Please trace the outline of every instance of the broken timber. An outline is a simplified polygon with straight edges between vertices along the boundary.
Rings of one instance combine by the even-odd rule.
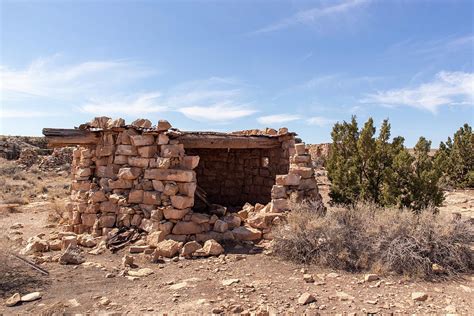
[[[264,148],[277,148],[281,146],[278,137],[258,136],[253,136],[226,134],[222,133],[210,134],[188,133],[184,132],[175,138],[187,148],[243,149]],[[76,145],[93,145],[99,143],[99,132],[77,129],[61,129],[43,128],[43,134],[47,137],[49,147],[62,147]]]

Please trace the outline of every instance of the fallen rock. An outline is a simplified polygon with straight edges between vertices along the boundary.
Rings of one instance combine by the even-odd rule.
[[[134,258],[133,256],[125,255],[122,258],[122,266],[127,267],[134,267]]]
[[[375,274],[366,274],[364,277],[364,281],[366,282],[370,282],[375,281],[379,279],[379,276]]]
[[[21,302],[29,302],[34,301],[40,299],[41,299],[42,295],[40,292],[34,292],[21,296]]]
[[[224,249],[216,240],[212,239],[205,241],[204,246],[200,249],[196,250],[193,255],[200,256],[217,256],[223,253],[224,253]]]
[[[81,253],[80,249],[71,245],[66,249],[66,250],[59,258],[59,263],[62,264],[72,264],[76,265],[84,263],[86,261],[84,257]]]
[[[5,302],[5,306],[10,307],[14,306],[20,302],[21,300],[21,295],[19,293],[15,293],[14,295],[8,298]]]
[[[303,280],[307,283],[314,283],[314,279],[312,275],[310,274],[304,274],[303,276]]]
[[[182,282],[174,284],[169,287],[170,290],[177,290],[187,287],[187,282]]]
[[[78,241],[77,239],[78,244],[84,247],[91,248],[95,247],[97,244],[97,242],[93,236],[89,234],[78,235]]]
[[[336,297],[338,297],[341,301],[345,301],[354,300],[354,297],[344,292],[338,292],[336,293]]]
[[[422,292],[413,292],[411,295],[412,300],[417,301],[426,301],[428,299],[428,295],[426,293]]]
[[[154,252],[154,260],[156,261],[160,256],[163,257],[171,258],[175,256],[180,250],[182,247],[182,243],[169,239],[171,240],[165,240],[158,243],[156,248]]]
[[[240,281],[240,279],[227,279],[222,281],[222,285],[227,286],[229,286],[235,283],[239,283]]]
[[[233,236],[234,234],[235,239],[245,241],[251,241],[261,239],[262,235],[261,231],[251,227],[242,226],[235,228],[232,230]]]
[[[154,273],[154,272],[152,269],[148,268],[141,268],[143,269],[136,270],[132,270],[128,271],[128,275],[130,276],[139,277],[144,277]]]
[[[307,292],[304,292],[298,299],[298,304],[303,305],[305,305],[316,301],[316,298],[311,294]]]
[[[35,236],[36,237],[32,237],[27,240],[27,245],[22,249],[20,253],[26,255],[33,254],[39,252],[47,252],[49,249],[49,245],[47,241]]]
[[[183,257],[187,257],[191,256],[194,252],[202,248],[201,244],[195,241],[190,241],[185,244],[181,250],[181,254]]]

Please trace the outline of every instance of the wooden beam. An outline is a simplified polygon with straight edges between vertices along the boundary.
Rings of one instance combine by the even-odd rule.
[[[282,146],[277,137],[276,138],[253,136],[219,135],[205,135],[185,134],[177,137],[178,141],[183,144],[185,149],[189,148],[214,149],[245,149],[268,148],[277,148]]]
[[[91,145],[95,144],[99,141],[99,137],[97,133],[86,130],[74,129],[60,129],[44,128],[42,132],[46,137],[49,147],[63,147],[75,145]]]

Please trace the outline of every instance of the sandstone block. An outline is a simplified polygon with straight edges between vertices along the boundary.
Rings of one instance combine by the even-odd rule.
[[[123,164],[127,164],[128,162],[129,157],[124,155],[116,155],[114,158],[114,164],[123,165]]]
[[[95,203],[102,202],[107,200],[107,197],[106,197],[104,192],[102,191],[94,191],[96,192],[91,192],[89,198],[89,203]]]
[[[120,155],[133,156],[137,155],[137,150],[135,146],[129,145],[118,145],[116,149],[116,155]]]
[[[223,253],[224,253],[224,249],[216,240],[212,239],[206,241],[205,242],[202,248],[198,250],[196,250],[194,254],[197,256],[218,256]]]
[[[143,218],[140,224],[140,228],[149,233],[155,231],[159,230],[159,222],[156,222],[149,219]]]
[[[289,173],[289,174],[293,174],[301,176],[302,179],[306,179],[313,178],[314,176],[314,172],[313,168],[309,167],[291,167]]]
[[[194,197],[197,185],[196,182],[188,182],[186,183],[178,183],[179,191],[180,194],[183,195],[191,197]]]
[[[131,125],[135,127],[149,129],[147,128],[151,128],[152,124],[150,120],[141,118],[132,122]]]
[[[159,134],[157,138],[157,144],[160,145],[165,145],[169,143],[169,137],[166,135],[162,133],[163,134]]]
[[[304,155],[305,153],[305,143],[297,143],[299,144],[295,144],[294,147],[296,151],[296,154],[299,155]]]
[[[91,227],[93,226],[97,218],[96,214],[81,214],[81,221],[84,226]]]
[[[141,157],[150,158],[154,157],[158,150],[156,145],[152,146],[148,146],[138,147],[138,152]]]
[[[153,135],[132,135],[131,137],[130,135],[131,144],[134,146],[144,146],[153,145],[155,141],[155,140]]]
[[[108,123],[111,119],[110,117],[102,116],[100,117],[96,117],[88,124],[92,127],[95,128],[105,129],[106,128]]]
[[[160,120],[158,121],[157,130],[160,131],[166,131],[172,127],[170,123],[166,120]]]
[[[154,259],[156,260],[160,257],[164,257],[171,258],[175,256],[178,253],[182,247],[182,243],[172,240],[165,240],[159,243],[158,243],[154,253]]]
[[[88,177],[92,175],[92,169],[90,168],[78,168],[75,173],[76,176],[79,177]]]
[[[102,157],[109,156],[113,154],[114,146],[112,145],[104,145],[106,146],[97,145],[96,150],[96,156],[98,157]]]
[[[149,164],[150,160],[151,159],[146,158],[134,157],[129,157],[128,160],[128,164],[133,167],[147,168]]]
[[[172,232],[173,234],[180,235],[184,235],[197,234],[202,232],[203,231],[201,225],[197,224],[196,223],[191,221],[187,222],[182,221],[178,221],[174,226]]]
[[[164,218],[171,220],[178,220],[182,219],[185,215],[189,213],[190,209],[178,209],[171,208],[167,208],[163,209]]]
[[[286,198],[286,187],[282,185],[273,185],[271,192],[271,195],[272,199]]]
[[[102,215],[99,219],[99,223],[100,227],[104,228],[112,228],[115,226],[116,216],[114,215]]]
[[[162,181],[158,180],[152,180],[153,189],[156,191],[163,192],[164,190],[164,185]]]
[[[235,239],[245,241],[251,241],[261,239],[262,235],[261,231],[251,227],[242,226],[235,228],[232,230],[233,236],[234,234]]]
[[[242,221],[240,217],[236,215],[231,214],[224,217],[221,219],[224,221],[228,224],[229,229],[232,229],[240,226]]]
[[[110,189],[129,189],[133,187],[133,180],[131,180],[119,179],[114,181],[114,180],[109,179],[108,181],[108,185]]]
[[[147,243],[152,247],[156,248],[161,241],[165,240],[166,234],[162,231],[154,231],[147,235]]]
[[[280,213],[289,210],[289,206],[288,201],[287,199],[273,199],[271,203],[271,212],[274,213]]]
[[[221,220],[217,220],[214,224],[213,230],[218,232],[223,233],[229,229],[229,225],[225,222]]]
[[[182,157],[184,156],[184,148],[183,144],[177,144],[173,145],[162,145],[161,148],[161,152],[160,156],[165,158]]]
[[[143,203],[143,199],[144,191],[142,190],[131,190],[128,197],[128,202],[131,203],[135,203],[140,204],[138,203]]]
[[[276,178],[276,184],[278,185],[291,186],[295,186],[299,185],[301,180],[301,176],[299,175],[293,174],[290,174],[286,175],[277,175]]]
[[[192,255],[197,250],[202,248],[201,244],[195,241],[190,241],[185,244],[181,250],[181,255],[184,257],[188,257]]]
[[[179,190],[179,188],[176,182],[168,182],[164,187],[163,193],[169,196],[172,196],[177,194]]]
[[[246,221],[251,227],[261,229],[270,228],[274,219],[277,217],[281,217],[284,216],[280,213],[266,213],[261,212],[257,213],[253,213]]]
[[[161,180],[165,181],[188,182],[196,182],[196,175],[194,171],[174,169],[146,169],[144,177],[147,179]]]
[[[128,168],[120,168],[118,174],[118,176],[120,179],[131,180],[137,179],[139,177],[141,173],[141,169],[139,168],[130,168],[126,167]]]
[[[143,194],[143,202],[144,204],[159,205],[161,204],[160,193],[155,191],[145,191]]]
[[[163,218],[163,211],[160,209],[153,209],[150,214],[150,218],[155,221],[161,221]]]
[[[170,197],[171,201],[173,207],[179,209],[184,209],[191,208],[194,204],[194,197],[182,196],[175,195]]]
[[[209,215],[200,213],[193,213],[191,217],[191,221],[196,222],[194,223],[201,224],[207,223],[211,220],[210,219]]]
[[[200,159],[200,157],[198,156],[184,156],[181,163],[183,168],[186,169],[190,170],[194,169],[198,166]]]

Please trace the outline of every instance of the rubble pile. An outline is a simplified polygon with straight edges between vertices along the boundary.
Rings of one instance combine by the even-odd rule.
[[[68,170],[71,168],[73,153],[74,148],[68,147],[63,148],[55,148],[51,154],[52,155],[42,156],[39,162],[39,168],[43,170]]]
[[[79,146],[73,150],[71,195],[66,214],[67,221],[66,230],[78,234],[88,233],[95,237],[112,235],[118,228],[135,228],[145,231],[148,235],[145,245],[137,245],[136,252],[154,249],[155,257],[172,257],[180,253],[183,257],[216,255],[224,251],[218,242],[229,240],[258,242],[263,239],[271,239],[271,226],[284,222],[291,203],[297,203],[307,199],[314,200],[317,208],[324,208],[311,165],[311,156],[306,153],[304,143],[295,144],[294,134],[288,132],[285,128],[278,131],[267,128],[265,137],[276,137],[280,145],[275,149],[239,149],[231,158],[237,171],[225,170],[225,163],[210,159],[211,150],[202,159],[192,149],[188,150],[176,135],[181,134],[166,121],[160,120],[156,127],[147,119],[138,119],[130,125],[126,125],[123,119],[113,120],[107,117],[99,117],[89,123],[81,125],[80,129],[91,131],[98,137],[97,143]],[[223,201],[262,200],[266,203],[247,203],[237,209],[211,203],[202,198],[197,189],[202,182],[208,191],[211,185],[217,188],[226,188],[227,196],[220,196]],[[197,200],[206,202],[207,209],[194,207]],[[207,151],[204,139],[203,144],[199,153]],[[220,150],[215,150],[214,155],[219,156]],[[268,201],[264,198],[268,192]],[[262,162],[262,158],[270,159]]]

